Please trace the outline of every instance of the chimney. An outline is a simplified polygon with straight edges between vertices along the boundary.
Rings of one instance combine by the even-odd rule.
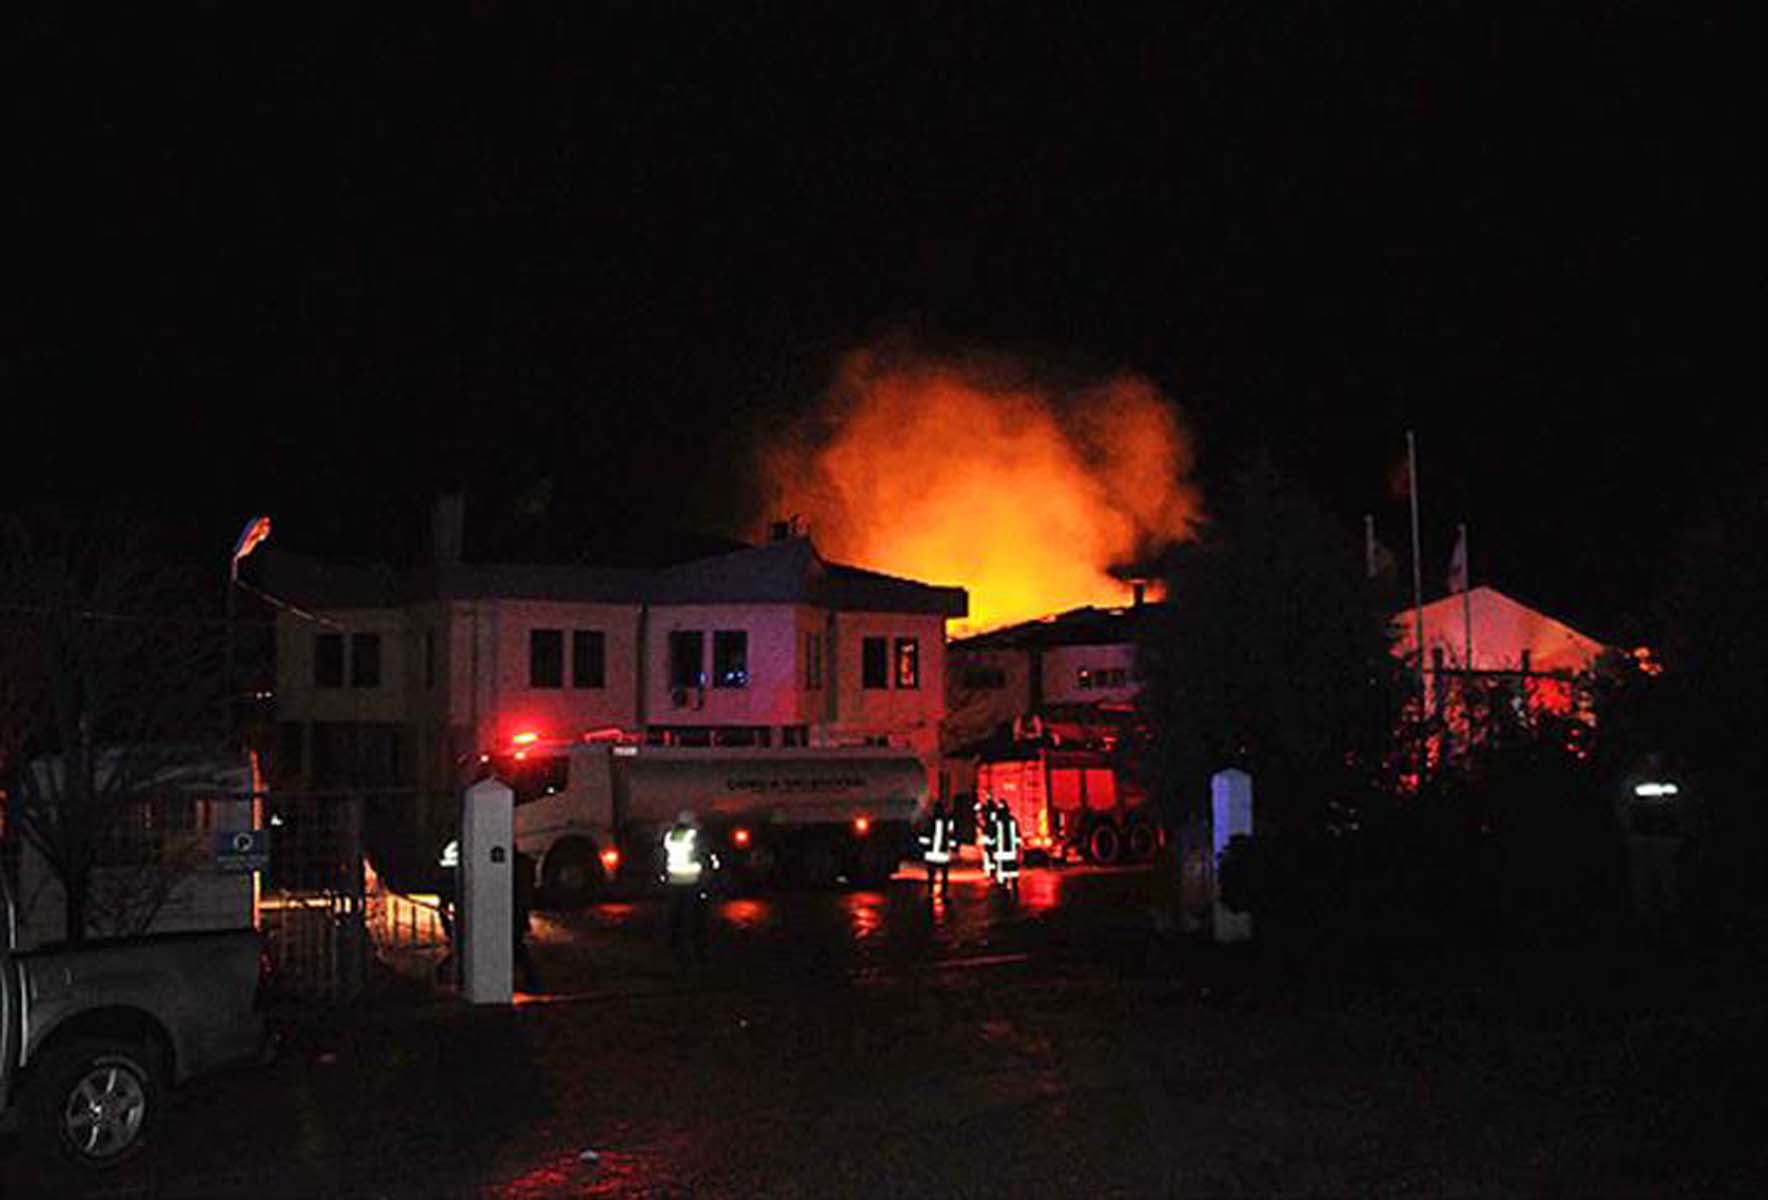
[[[462,563],[464,534],[464,496],[458,493],[439,495],[432,508],[432,554],[437,566],[458,566]]]
[[[805,536],[807,532],[801,517],[797,515],[771,521],[768,528],[768,541],[772,543],[785,541],[797,537]]]

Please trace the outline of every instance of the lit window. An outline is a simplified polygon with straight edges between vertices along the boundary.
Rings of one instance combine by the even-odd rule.
[[[895,644],[895,686],[900,689],[915,689],[919,687],[919,659],[917,638],[904,638],[898,637]]]
[[[720,630],[714,633],[713,644],[713,683],[716,688],[746,688],[750,679],[747,664],[747,631]]]

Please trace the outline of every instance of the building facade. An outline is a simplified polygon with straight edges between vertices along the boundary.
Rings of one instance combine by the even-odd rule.
[[[377,784],[449,788],[476,757],[531,734],[548,740],[622,736],[667,744],[753,746],[897,744],[935,756],[945,697],[945,624],[968,610],[963,589],[931,586],[824,561],[805,537],[789,538],[671,567],[650,569],[450,564],[400,572],[338,567],[284,555],[266,556],[266,589],[292,603],[277,618],[276,720],[280,731],[278,776],[301,787]]]

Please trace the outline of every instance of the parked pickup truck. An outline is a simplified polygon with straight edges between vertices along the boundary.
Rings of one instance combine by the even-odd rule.
[[[25,1150],[60,1156],[86,1167],[103,1168],[122,1162],[140,1149],[158,1113],[165,1087],[227,1063],[253,1057],[265,1044],[265,1027],[257,1008],[261,941],[254,930],[174,934],[90,942],[77,948],[17,952],[13,897],[0,870],[4,928],[0,935],[0,1128],[22,1131]]]

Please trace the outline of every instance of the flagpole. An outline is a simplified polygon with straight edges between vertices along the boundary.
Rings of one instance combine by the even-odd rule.
[[[231,751],[233,738],[234,695],[233,691],[235,648],[235,627],[237,603],[237,568],[238,558],[229,561],[225,602],[224,662],[222,686],[222,734],[225,748]]]
[[[1474,668],[1471,608],[1471,555],[1466,523],[1459,525],[1459,534],[1462,553],[1462,584],[1464,603],[1465,664],[1470,685]]]
[[[1419,721],[1424,721],[1426,703],[1424,630],[1422,612],[1421,556],[1419,527],[1418,480],[1414,431],[1408,430],[1406,435],[1408,459],[1408,479],[1413,557],[1412,565],[1415,619],[1415,644],[1417,656],[1417,674],[1419,694]],[[1421,740],[1419,746],[1419,776],[1422,783],[1423,749]]]

